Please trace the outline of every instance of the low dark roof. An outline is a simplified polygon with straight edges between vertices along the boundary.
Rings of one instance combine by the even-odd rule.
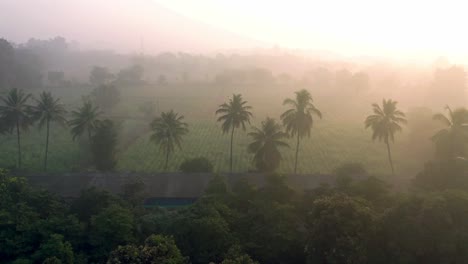
[[[140,178],[146,186],[146,192],[149,197],[199,197],[204,191],[214,174],[210,173],[157,173],[153,174],[137,173],[108,173],[90,172],[88,173],[41,174],[34,174],[26,176],[32,184],[41,186],[64,197],[77,197],[83,189],[95,187],[109,191],[113,193],[119,193],[123,185],[133,179]],[[315,188],[322,184],[333,184],[335,180],[334,176],[330,175],[316,174],[301,174],[297,175],[286,175],[288,185],[297,190],[305,190]],[[244,177],[253,185],[260,187],[265,186],[265,175],[257,173],[241,173],[237,174],[221,174],[225,177],[229,187]]]

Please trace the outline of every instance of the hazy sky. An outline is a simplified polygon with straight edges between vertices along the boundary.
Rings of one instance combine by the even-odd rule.
[[[219,49],[239,47],[246,48],[261,45],[270,47],[276,44],[283,47],[317,50],[327,50],[346,55],[361,55],[414,58],[446,56],[453,60],[468,59],[468,36],[467,32],[468,18],[468,1],[395,0],[389,1],[367,0],[303,0],[274,1],[260,0],[240,0],[232,1],[210,0],[0,0],[0,35],[14,41],[24,41],[31,37],[47,38],[57,35],[76,40],[87,45],[94,45],[128,51],[139,49],[141,41],[147,51],[158,51],[165,49],[186,50]]]
[[[384,54],[401,56],[440,55],[468,57],[468,39],[467,35],[468,15],[468,1],[400,0],[383,1],[375,0],[298,0],[278,1],[258,0],[254,1],[244,0],[229,1],[209,0],[153,0],[187,16],[265,41],[291,47],[328,49],[347,54],[360,54],[367,55]]]

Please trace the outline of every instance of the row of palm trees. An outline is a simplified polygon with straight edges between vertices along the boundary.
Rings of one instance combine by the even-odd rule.
[[[21,131],[26,130],[37,121],[39,128],[46,128],[44,164],[44,169],[47,170],[47,160],[49,143],[50,123],[56,123],[64,126],[69,125],[74,140],[83,135],[87,135],[89,143],[99,123],[100,110],[87,99],[77,110],[71,112],[72,118],[67,122],[65,117],[67,113],[62,103],[48,92],[42,92],[37,99],[21,90],[11,89],[6,96],[0,97],[0,133],[11,132],[16,132],[18,155],[18,168],[21,168]],[[295,98],[284,100],[283,105],[289,107],[280,117],[282,125],[277,123],[274,119],[268,117],[262,122],[260,127],[254,127],[248,135],[252,138],[252,142],[248,145],[248,151],[253,154],[253,161],[258,169],[264,171],[273,171],[278,167],[282,158],[280,148],[290,147],[284,140],[289,137],[296,138],[294,173],[297,173],[299,151],[301,138],[310,137],[315,117],[322,118],[322,113],[314,104],[310,94],[306,89],[295,92]],[[406,124],[405,114],[397,108],[397,101],[384,99],[381,106],[377,104],[372,105],[373,114],[369,115],[365,120],[365,127],[372,129],[372,139],[384,142],[387,148],[388,158],[392,173],[395,173],[391,152],[390,145],[394,140],[395,133],[402,131],[402,125]],[[164,169],[167,169],[170,154],[177,148],[181,148],[182,137],[188,133],[188,125],[182,120],[185,118],[172,110],[167,112],[163,112],[151,122],[152,135],[150,139],[160,146],[165,155],[165,162]],[[458,143],[468,141],[468,110],[463,108],[452,111],[447,107],[449,114],[448,118],[441,114],[434,115],[434,119],[442,122],[446,127],[437,133],[433,138],[437,146],[447,146],[452,156],[465,156],[464,145]],[[234,134],[237,128],[245,131],[253,116],[251,112],[252,108],[239,94],[235,94],[225,103],[221,104],[215,113],[223,133],[230,133],[230,173],[233,169],[233,150]],[[31,100],[35,101],[34,105],[28,104]]]
[[[99,113],[97,107],[94,107],[91,102],[86,101],[80,109],[71,112],[72,119],[67,122],[66,117],[67,112],[64,106],[58,98],[54,98],[50,92],[42,92],[37,99],[30,94],[26,94],[23,90],[12,89],[4,96],[0,97],[0,133],[12,133],[16,132],[17,142],[17,165],[20,170],[22,165],[21,140],[21,131],[26,131],[37,122],[40,129],[46,127],[46,134],[44,154],[44,170],[47,170],[47,166],[49,146],[50,128],[51,123],[55,123],[63,126],[70,125],[72,134],[74,139],[81,135],[86,131],[90,140],[92,131],[96,126]],[[31,100],[36,103],[31,105]]]
[[[279,148],[290,146],[283,140],[289,136],[296,137],[296,146],[294,172],[297,173],[297,164],[299,152],[300,140],[304,137],[310,135],[314,122],[314,116],[321,118],[322,114],[314,105],[310,93],[306,90],[301,90],[296,93],[295,99],[285,99],[283,104],[290,107],[280,116],[286,131],[282,132],[282,127],[273,118],[267,118],[262,123],[260,128],[253,127],[253,131],[248,134],[253,140],[248,147],[248,151],[254,154],[253,161],[258,169],[262,171],[272,171],[277,168],[282,157]],[[165,153],[166,157],[164,169],[166,170],[170,153],[174,151],[176,146],[181,149],[182,138],[188,131],[188,125],[182,120],[185,118],[172,110],[168,112],[162,112],[161,117],[156,118],[151,124],[152,131],[151,140],[158,144]],[[221,129],[224,134],[230,134],[230,171],[232,174],[233,168],[233,152],[234,136],[236,129],[241,129],[245,131],[253,116],[251,112],[252,107],[245,101],[240,94],[235,94],[225,103],[221,104],[215,113],[218,116],[217,121],[221,123]]]

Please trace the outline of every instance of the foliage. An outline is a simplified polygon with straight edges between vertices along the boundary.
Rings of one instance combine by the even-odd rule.
[[[99,108],[93,105],[91,101],[87,100],[84,100],[82,106],[75,111],[71,111],[72,118],[69,122],[69,126],[71,127],[71,132],[74,139],[81,136],[85,133],[87,133],[88,139],[91,143],[91,138],[97,127],[100,113]]]
[[[213,166],[211,162],[207,159],[203,157],[196,157],[198,158],[186,159],[180,166],[180,170],[185,173],[208,173],[213,171]]]
[[[367,262],[368,248],[368,238],[372,229],[374,214],[370,208],[366,203],[343,195],[336,195],[334,196],[321,198],[314,201],[306,217],[307,240],[306,251],[308,263],[363,263]]]
[[[232,156],[233,148],[233,142],[234,130],[241,127],[245,132],[245,125],[246,123],[250,124],[250,120],[253,115],[249,110],[253,108],[249,105],[245,105],[249,102],[245,101],[244,102],[241,94],[233,94],[232,98],[226,103],[221,104],[214,114],[219,115],[217,122],[222,122],[221,129],[222,127],[223,134],[231,131],[231,136],[230,159],[230,171],[232,174],[233,162]]]
[[[114,77],[113,74],[111,74],[107,68],[98,66],[94,66],[90,72],[89,81],[92,85],[97,87],[106,84]]]
[[[134,242],[134,217],[131,212],[131,211],[116,204],[112,204],[97,214],[91,217],[90,226],[90,243],[94,248],[96,258],[100,259],[105,258],[110,251],[120,245]]]
[[[114,124],[111,120],[103,120],[96,123],[95,133],[92,137],[92,142],[91,149],[93,156],[93,161],[95,166],[97,170],[104,171],[112,171],[115,167],[117,162],[116,158],[117,138],[117,129]]]
[[[18,168],[21,168],[21,154],[20,131],[23,130],[27,130],[32,124],[34,120],[31,115],[31,107],[28,103],[29,99],[31,98],[31,94],[26,94],[23,90],[19,90],[15,88],[13,88],[8,92],[7,96],[0,97],[0,103],[3,103],[0,106],[0,122],[3,126],[2,130],[11,131],[16,130],[17,137],[17,141],[18,161],[17,159]]]
[[[322,114],[318,108],[313,104],[313,100],[311,94],[306,90],[304,89],[296,92],[296,98],[292,99],[288,98],[284,100],[283,104],[291,107],[281,115],[281,119],[286,129],[286,132],[292,137],[297,136],[296,149],[295,161],[294,170],[295,175],[297,171],[297,166],[299,149],[299,145],[300,139],[307,135],[309,138],[314,121],[313,115],[315,115],[322,119]]]
[[[240,246],[236,245],[229,249],[225,258],[221,263],[222,264],[255,264],[258,262],[253,261],[249,255],[245,254],[242,250]]]
[[[380,220],[373,242],[378,253],[375,260],[380,260],[384,259],[389,263],[465,263],[468,258],[468,251],[465,246],[468,236],[467,228],[468,218],[468,197],[466,192],[444,191],[423,196],[417,195],[412,195],[399,203],[386,212]]]
[[[67,264],[73,264],[74,262],[73,250],[71,245],[69,242],[63,241],[63,236],[58,234],[52,234],[48,240],[42,243],[37,251],[33,255],[33,259],[40,261],[44,260],[45,263],[56,263],[58,259],[60,263]],[[55,262],[52,261],[52,258],[56,259]]]
[[[178,114],[172,110],[168,112],[162,112],[160,117],[153,120],[151,124],[151,128],[153,132],[151,136],[151,140],[158,144],[163,151],[166,155],[166,160],[164,168],[166,171],[170,153],[171,154],[175,149],[175,147],[181,148],[182,135],[183,136],[188,133],[188,127],[187,123],[183,122],[184,116]]]
[[[181,254],[174,241],[172,238],[160,235],[150,235],[145,241],[144,246],[137,247],[132,245],[120,246],[115,250],[111,252],[110,256],[107,262],[108,264],[133,263],[137,264],[140,263],[150,263],[173,264],[180,264],[185,263],[185,258]]]
[[[436,149],[436,154],[438,158],[443,160],[452,159],[459,157],[467,157],[466,146],[468,139],[468,110],[464,108],[459,108],[453,111],[447,106],[446,108],[449,113],[448,117],[440,113],[434,115],[432,119],[439,121],[445,127],[438,131],[432,138],[435,143]]]
[[[290,147],[283,139],[287,138],[287,134],[281,131],[281,126],[275,122],[275,120],[270,118],[266,118],[266,120],[262,122],[261,128],[254,128],[254,132],[250,132],[248,135],[253,138],[253,142],[249,144],[248,148],[249,152],[254,153],[253,161],[256,167],[260,171],[267,172],[271,172],[278,168],[282,157],[278,147]]]
[[[44,170],[47,170],[47,163],[49,140],[49,135],[50,123],[54,122],[64,126],[66,123],[65,115],[66,111],[64,107],[60,102],[60,99],[55,99],[50,92],[42,92],[40,95],[39,100],[36,100],[37,105],[33,107],[32,111],[33,119],[38,121],[39,128],[42,128],[45,124],[46,128],[46,142],[44,162]]]
[[[367,128],[371,127],[373,132],[372,137],[373,140],[377,139],[384,142],[387,146],[389,162],[392,170],[392,174],[394,175],[394,168],[390,150],[390,139],[393,143],[395,133],[399,132],[403,129],[400,124],[406,124],[405,114],[397,109],[397,101],[383,99],[382,106],[381,108],[378,104],[372,104],[374,114],[367,117],[365,121],[365,127]]]

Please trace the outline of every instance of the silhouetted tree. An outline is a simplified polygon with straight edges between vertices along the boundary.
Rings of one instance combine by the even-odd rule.
[[[84,100],[82,106],[76,111],[71,111],[72,119],[68,122],[71,127],[71,132],[74,139],[83,135],[83,133],[87,133],[88,141],[91,142],[92,134],[96,128],[98,122],[98,118],[100,114],[99,108],[94,106],[89,100]]]
[[[405,114],[397,109],[397,101],[383,99],[382,106],[381,108],[378,104],[372,104],[374,114],[367,117],[365,121],[365,127],[367,128],[371,127],[373,131],[372,140],[378,139],[379,141],[383,140],[387,147],[388,157],[389,161],[392,171],[392,175],[394,175],[394,168],[390,148],[390,139],[393,143],[395,133],[402,130],[401,124],[406,124]]]
[[[66,111],[64,107],[60,102],[60,99],[56,99],[52,96],[50,92],[42,92],[40,95],[39,100],[35,100],[37,104],[33,107],[33,118],[39,122],[39,127],[42,128],[45,124],[46,128],[46,141],[44,161],[44,170],[47,171],[47,163],[49,142],[49,138],[50,122],[55,122],[61,125],[65,125],[66,121],[65,117]]]
[[[267,117],[262,123],[260,128],[254,128],[254,132],[250,132],[248,135],[253,139],[253,142],[248,145],[248,151],[254,154],[253,160],[258,170],[267,172],[271,172],[278,168],[282,158],[281,154],[279,150],[280,147],[289,147],[289,145],[282,140],[288,137],[287,133],[283,132],[280,125],[276,123],[274,119]]]
[[[168,112],[162,112],[160,117],[157,118],[152,121],[151,126],[153,133],[151,136],[151,140],[158,144],[165,153],[166,156],[164,170],[167,170],[168,162],[170,153],[173,152],[176,146],[180,149],[181,147],[182,136],[188,133],[188,126],[184,121],[183,123],[184,116],[180,115],[180,116],[172,110]]]
[[[458,157],[466,157],[466,144],[468,141],[468,110],[464,108],[459,108],[453,111],[447,106],[446,108],[449,113],[448,117],[440,113],[434,115],[433,119],[441,122],[444,126],[444,128],[438,131],[432,138],[432,139],[436,145],[436,153],[439,158],[446,159],[452,159]]]
[[[322,119],[322,113],[314,106],[312,98],[310,94],[307,90],[304,89],[296,92],[296,99],[285,99],[283,104],[292,107],[285,111],[281,116],[283,123],[291,137],[296,136],[297,138],[295,159],[294,172],[296,175],[297,171],[297,167],[300,139],[307,135],[310,138],[310,133],[313,126],[313,115],[315,115]]]
[[[3,105],[0,105],[0,121],[5,127],[5,129],[11,132],[16,129],[17,138],[18,158],[17,160],[18,164],[18,168],[21,168],[21,149],[20,130],[27,130],[33,122],[33,118],[31,116],[31,107],[28,103],[28,101],[31,97],[31,94],[26,94],[23,90],[19,90],[14,88],[10,90],[6,96],[0,97],[0,101],[1,101]]]
[[[90,74],[89,81],[92,85],[96,86],[100,86],[106,84],[114,77],[113,74],[110,73],[107,68],[104,67],[94,66],[91,71]]]
[[[246,105],[248,101],[243,101],[241,94],[233,94],[233,96],[228,103],[221,104],[216,112],[216,115],[220,115],[217,120],[218,122],[222,122],[222,129],[223,133],[227,133],[231,131],[230,159],[230,171],[232,174],[233,162],[232,154],[233,152],[233,145],[234,129],[242,126],[242,128],[245,132],[245,124],[248,123],[250,124],[250,118],[252,117],[252,113],[248,111],[253,107]]]
[[[114,124],[111,120],[98,121],[95,129],[95,133],[92,137],[92,142],[91,149],[93,154],[93,158],[94,164],[97,169],[101,171],[110,171],[114,169],[117,163],[116,158],[117,136],[117,130]]]

